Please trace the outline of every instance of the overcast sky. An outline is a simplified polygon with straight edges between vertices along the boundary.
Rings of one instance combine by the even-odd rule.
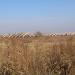
[[[17,32],[34,32],[38,31],[45,32],[75,32],[75,0],[0,0],[0,33],[4,33]]]

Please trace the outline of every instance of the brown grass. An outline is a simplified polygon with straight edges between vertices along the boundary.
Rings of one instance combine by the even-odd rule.
[[[0,37],[0,75],[75,75],[75,35],[71,36],[46,36],[30,37],[16,37],[18,38],[14,37]]]

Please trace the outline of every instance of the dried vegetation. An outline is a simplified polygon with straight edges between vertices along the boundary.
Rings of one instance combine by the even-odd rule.
[[[0,75],[75,75],[75,35],[70,36],[68,35],[60,36],[62,35],[58,36],[40,36],[42,35],[38,36],[39,35],[32,37],[27,36],[25,37],[17,37],[17,38],[15,37],[16,35],[12,37],[4,37],[0,36]]]

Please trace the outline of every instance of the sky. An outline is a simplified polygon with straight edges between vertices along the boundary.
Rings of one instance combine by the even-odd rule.
[[[75,32],[75,0],[0,0],[0,33],[5,33],[20,32],[35,32],[39,31],[44,32]]]

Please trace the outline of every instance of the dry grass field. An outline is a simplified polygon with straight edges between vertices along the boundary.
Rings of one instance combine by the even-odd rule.
[[[16,37],[16,35],[11,37],[5,36],[7,37],[0,36],[0,75],[75,75],[75,35],[65,35],[61,36],[63,35],[55,36],[41,36],[43,35],[37,36],[33,36],[29,37],[31,36],[21,37],[23,36],[19,37]]]

